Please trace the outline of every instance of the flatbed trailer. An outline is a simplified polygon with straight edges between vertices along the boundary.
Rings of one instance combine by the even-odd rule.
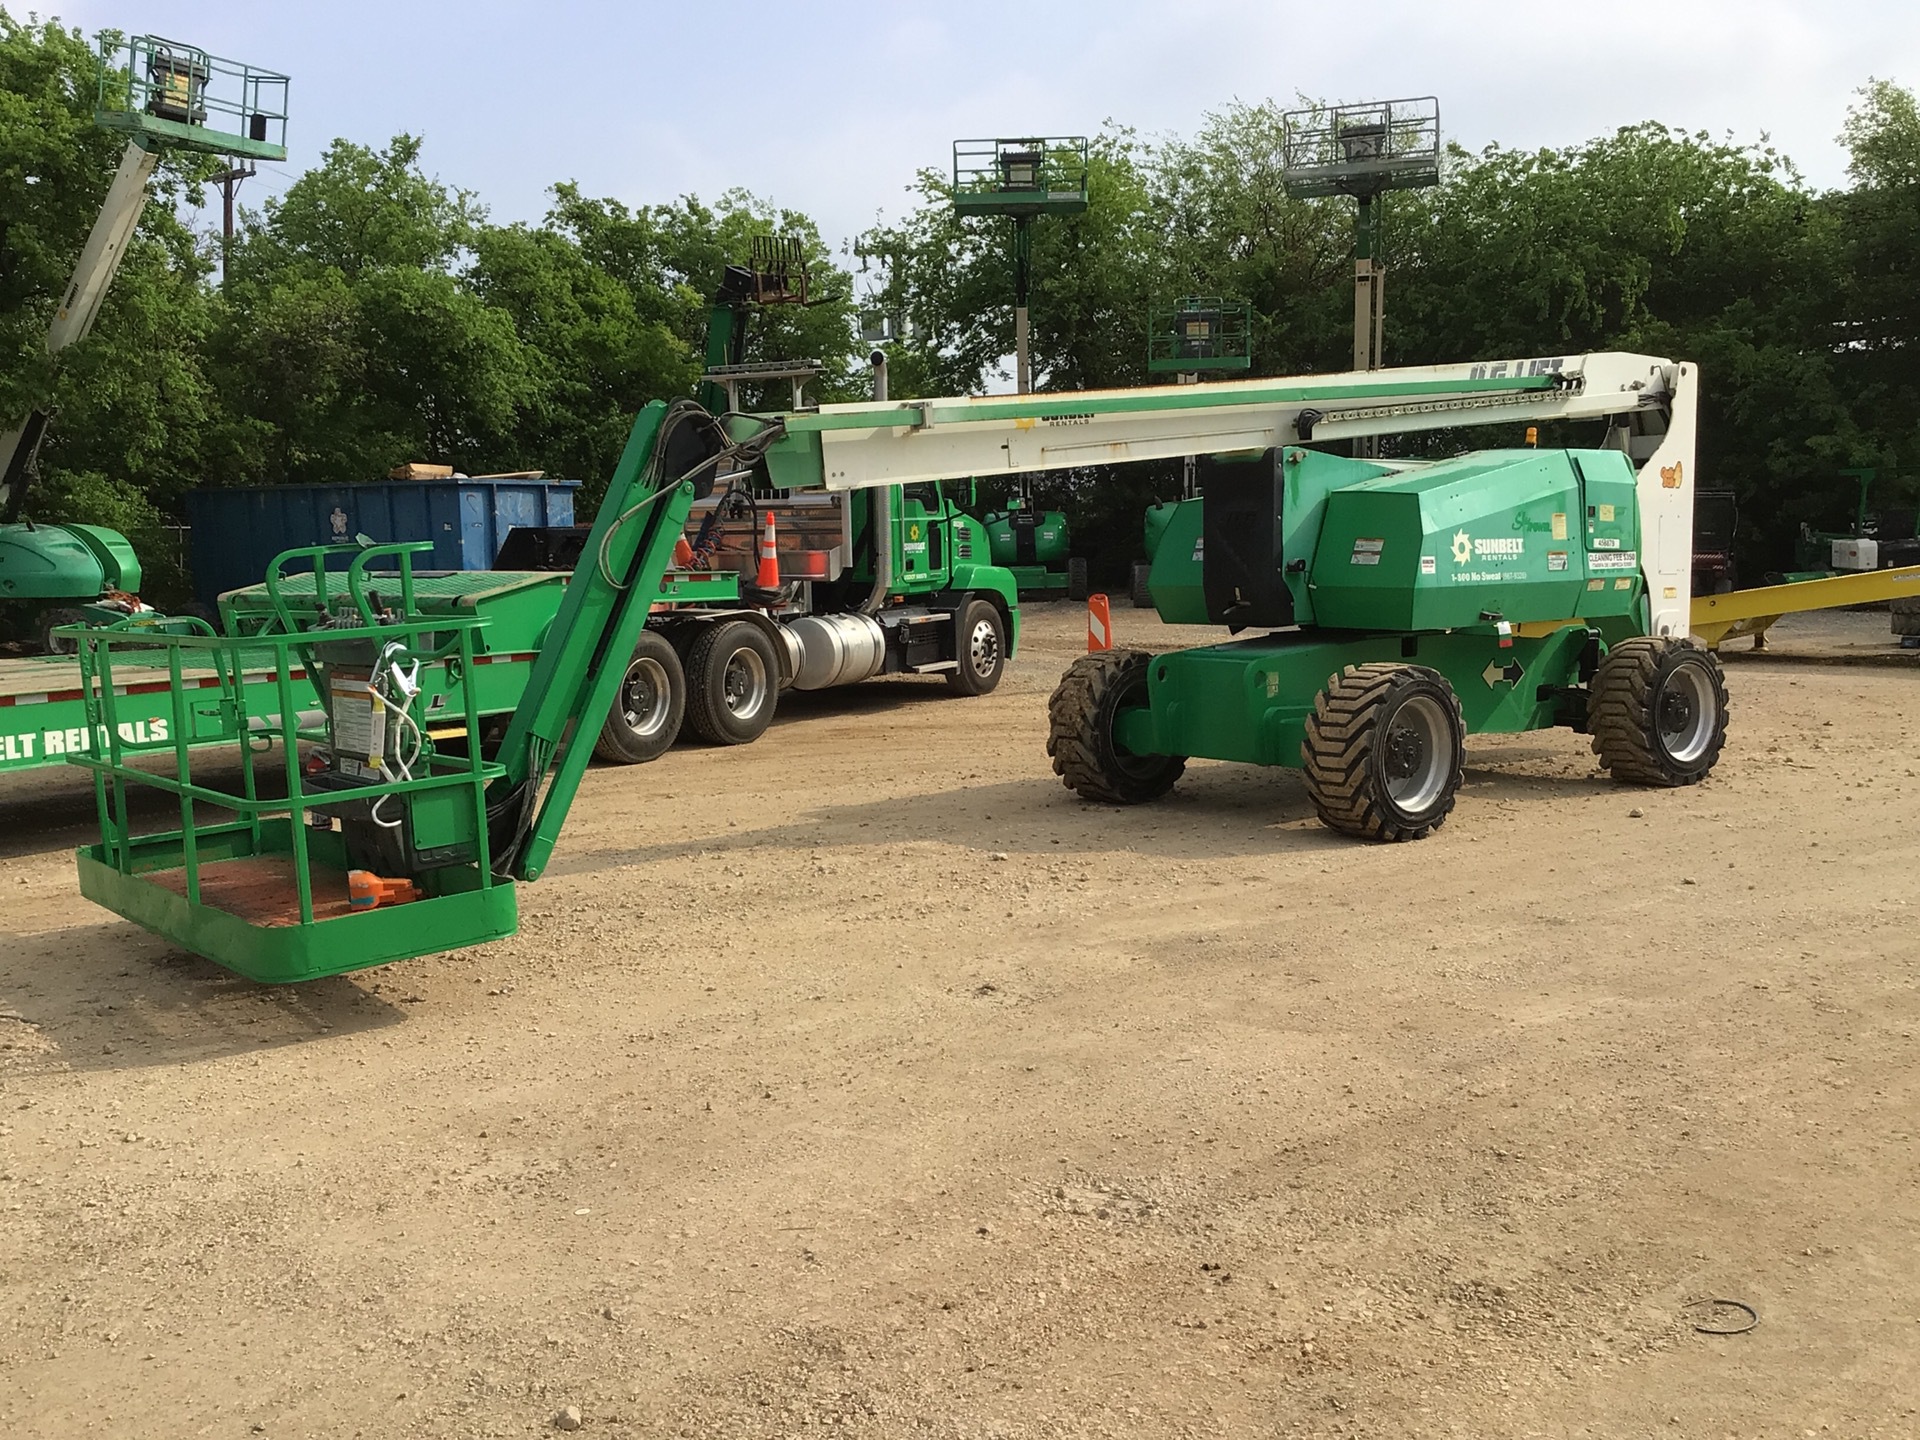
[[[238,685],[215,667],[181,660],[174,675],[168,651],[131,649],[116,667],[113,687],[118,737],[127,745],[164,744],[183,733],[191,744],[233,743],[224,718],[244,712],[253,731],[267,738],[279,732],[279,695],[272,648],[263,645],[257,655],[245,655]],[[568,578],[560,573],[463,572],[419,575],[415,581],[425,613],[474,615],[490,622],[475,633],[474,676],[482,721],[511,713],[520,696]],[[48,655],[0,659],[0,774],[27,771],[103,750],[103,738],[87,721],[81,665],[75,656]],[[450,734],[462,728],[465,720],[458,663],[449,659],[424,670],[427,726]],[[297,717],[309,724],[323,709],[321,698],[302,666],[290,669]],[[247,633],[249,591],[227,597],[226,618]],[[298,577],[310,597],[311,577]]]

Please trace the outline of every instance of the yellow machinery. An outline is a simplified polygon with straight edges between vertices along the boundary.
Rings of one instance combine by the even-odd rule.
[[[1920,566],[1908,566],[1695,597],[1691,603],[1691,628],[1693,635],[1715,650],[1725,639],[1753,636],[1755,649],[1764,649],[1766,629],[1786,614],[1875,603],[1920,596]]]

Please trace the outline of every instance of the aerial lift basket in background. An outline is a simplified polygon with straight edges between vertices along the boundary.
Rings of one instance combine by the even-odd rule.
[[[287,77],[209,55],[201,49],[153,36],[123,38],[108,32],[101,40],[95,122],[128,137],[122,158],[49,328],[46,351],[54,360],[90,333],[145,208],[150,180],[164,154],[171,150],[273,161],[284,160]],[[48,409],[34,409],[13,429],[0,432],[0,600],[29,610],[35,640],[48,649],[59,643],[53,632],[61,625],[86,620],[109,621],[138,609],[143,570],[127,537],[99,525],[34,523],[26,509],[38,454],[53,419]]]

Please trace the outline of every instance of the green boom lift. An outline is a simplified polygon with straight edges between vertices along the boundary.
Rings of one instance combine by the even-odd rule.
[[[329,609],[284,616],[284,633],[248,639],[76,630],[97,751],[75,759],[95,772],[103,840],[79,852],[83,892],[154,931],[259,980],[295,980],[471,944],[514,929],[514,886],[544,869],[601,722],[638,641],[698,489],[750,470],[763,488],[842,491],[922,485],[993,470],[1067,468],[1099,455],[1149,461],[1207,453],[1203,498],[1184,503],[1156,551],[1153,596],[1168,622],[1226,625],[1242,639],[1161,654],[1106,650],[1074,662],[1051,699],[1048,749],[1064,782],[1088,799],[1131,804],[1165,794],[1191,755],[1300,767],[1322,819],[1341,832],[1381,840],[1421,838],[1448,817],[1461,779],[1464,734],[1568,727],[1586,734],[1617,780],[1650,785],[1692,784],[1710,772],[1725,740],[1727,695],[1716,659],[1687,639],[1696,380],[1692,365],[1640,355],[1592,355],[1121,391],[840,404],[781,416],[711,418],[692,401],[642,412],[495,762],[483,761],[472,717],[459,755],[434,750],[409,720],[421,663],[451,659],[469,676],[477,621],[417,613],[406,566],[378,592],[360,556]],[[1506,421],[1593,423],[1594,448],[1482,452],[1427,464],[1350,459],[1307,448],[1321,442]],[[192,778],[190,745],[250,731],[241,673],[263,643],[274,652],[287,797],[268,799],[249,748],[239,789],[217,790]],[[129,741],[117,728],[114,662],[130,648],[233,679],[219,690],[175,688],[167,740]],[[178,831],[135,836],[126,801],[139,785],[170,791],[181,806]],[[290,672],[319,675],[326,713],[303,723]],[[391,885],[417,900],[356,909]],[[195,802],[235,817],[204,819]]]
[[[89,334],[145,206],[149,181],[164,153],[176,150],[267,160],[284,160],[287,77],[209,55],[200,49],[150,35],[121,39],[110,34],[101,39],[95,123],[128,136],[122,158],[49,330],[46,349],[54,358]],[[35,614],[35,638],[46,648],[56,648],[55,627],[79,621],[111,621],[140,608],[137,596],[143,578],[140,564],[128,539],[109,529],[92,525],[34,523],[25,509],[39,451],[53,417],[38,407],[12,429],[0,434],[0,601]]]
[[[103,839],[78,853],[81,889],[89,898],[238,973],[269,983],[310,979],[505,936],[517,929],[515,886],[542,873],[665,575],[691,506],[723,470],[745,468],[780,428],[775,421],[732,443],[698,404],[653,402],[638,417],[583,552],[493,760],[484,760],[475,683],[478,616],[421,611],[410,562],[426,543],[310,549],[311,588],[285,586],[283,555],[268,583],[288,596],[277,630],[243,637],[162,633],[154,627],[74,628],[95,749],[73,761],[93,770]],[[174,675],[165,739],[135,739],[118,724],[116,671],[138,667]],[[465,686],[459,744],[438,748],[414,714],[425,668],[447,665]],[[136,834],[129,797],[155,787],[178,800],[179,828],[158,834]],[[193,770],[196,745],[242,744],[239,785],[211,785]],[[276,740],[283,785],[264,784],[265,753],[246,741],[266,729]],[[248,680],[265,669],[278,679],[270,702]],[[344,576],[325,567],[337,550],[353,556]],[[183,686],[186,673],[219,677],[213,688]],[[317,690],[324,709],[303,716],[301,704]],[[396,572],[374,573],[373,562],[399,563]]]
[[[1629,354],[1594,354],[1165,388],[832,407],[790,420],[767,458],[775,478],[821,475],[832,488],[954,476],[1204,454],[1200,498],[1182,502],[1158,537],[1151,594],[1164,621],[1224,626],[1243,639],[1160,654],[1111,650],[1076,661],[1051,698],[1048,748],[1057,774],[1082,797],[1126,805],[1166,794],[1192,756],[1302,768],[1318,813],[1334,830],[1378,840],[1421,838],[1449,815],[1462,774],[1464,735],[1566,726],[1586,735],[1617,780],[1654,785],[1693,784],[1711,771],[1725,739],[1726,694],[1717,659],[1688,639],[1697,375],[1690,364]],[[1434,463],[1383,462],[1332,455],[1309,447],[1473,424],[1588,421],[1594,448],[1481,452]]]

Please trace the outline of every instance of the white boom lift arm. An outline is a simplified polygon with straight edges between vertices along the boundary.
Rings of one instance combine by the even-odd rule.
[[[839,490],[1274,448],[1307,442],[1500,423],[1610,418],[1607,445],[1625,451],[1637,467],[1642,569],[1647,582],[1652,634],[1685,636],[1689,626],[1698,369],[1689,362],[1615,352],[1136,389],[826,405],[783,417],[787,434],[766,453],[775,485]]]
[[[129,141],[55,316],[47,338],[48,354],[56,356],[90,332],[131,240],[148,198],[148,183],[159,161],[158,151],[145,148],[138,138]],[[44,436],[48,417],[37,409],[15,428],[0,435],[0,514],[10,519],[19,509],[15,497],[23,497],[27,471]]]

